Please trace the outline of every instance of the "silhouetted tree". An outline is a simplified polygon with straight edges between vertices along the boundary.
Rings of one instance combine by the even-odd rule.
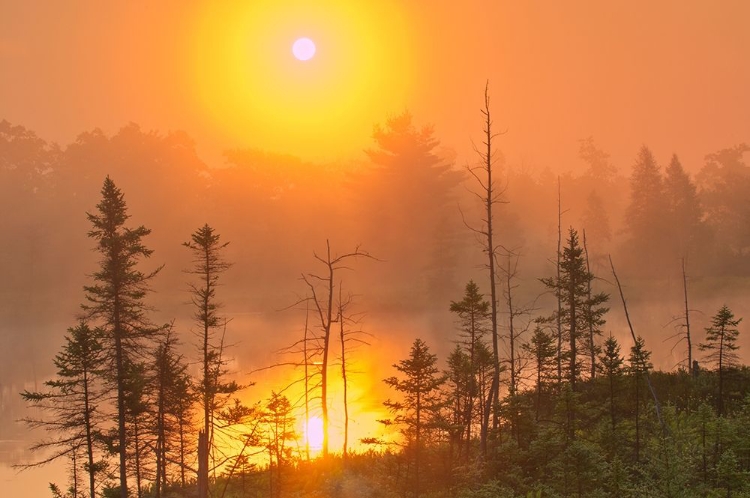
[[[124,226],[129,217],[123,194],[108,176],[102,187],[102,200],[97,206],[97,213],[87,215],[92,227],[88,235],[98,243],[96,249],[101,256],[99,270],[92,274],[94,284],[84,287],[87,302],[82,306],[90,319],[98,319],[105,334],[104,342],[107,358],[110,363],[108,370],[110,382],[116,393],[117,405],[117,449],[119,456],[120,497],[128,497],[127,476],[127,450],[128,446],[126,426],[127,410],[127,368],[143,351],[143,341],[153,337],[158,330],[146,318],[147,306],[144,301],[149,291],[148,284],[161,268],[149,273],[143,273],[137,267],[141,259],[149,257],[152,253],[141,240],[151,232],[144,227],[128,228]]]
[[[493,415],[493,427],[497,428],[499,421],[499,395],[501,366],[499,348],[498,321],[498,298],[496,286],[496,271],[495,267],[498,253],[498,245],[495,239],[495,228],[493,224],[494,206],[501,202],[502,191],[493,178],[493,166],[497,160],[496,153],[492,146],[493,140],[499,135],[491,130],[493,124],[490,107],[489,83],[486,84],[484,96],[484,106],[481,110],[483,118],[483,149],[476,148],[481,163],[474,167],[469,167],[468,171],[480,186],[480,193],[475,194],[482,204],[484,215],[481,228],[472,230],[477,234],[488,261],[486,268],[488,272],[490,288],[490,338],[492,346],[493,360],[493,376],[483,411],[483,418],[480,425],[480,444],[483,456],[487,455],[487,444],[491,412]]]
[[[593,279],[589,279],[586,283],[586,300],[584,308],[585,318],[584,318],[587,334],[583,344],[589,355],[590,367],[590,378],[594,380],[597,370],[596,359],[601,350],[600,346],[597,344],[597,340],[602,334],[601,327],[606,323],[603,317],[602,309],[596,305],[596,299],[592,292],[592,285]],[[583,232],[583,247],[586,271],[591,275],[591,270],[585,229]]]
[[[194,320],[200,329],[198,334],[201,356],[202,378],[198,386],[198,393],[203,409],[203,429],[204,438],[199,439],[200,443],[205,441],[206,447],[198,452],[204,458],[199,463],[198,485],[200,498],[207,496],[209,466],[206,458],[212,455],[215,444],[214,437],[214,426],[216,412],[222,409],[228,398],[241,388],[233,381],[226,381],[225,361],[222,356],[226,321],[219,314],[220,304],[217,300],[216,292],[221,274],[232,266],[223,259],[222,252],[229,243],[220,241],[221,238],[210,225],[206,224],[191,235],[191,240],[182,245],[191,250],[193,257],[193,267],[186,272],[198,277],[197,283],[190,283],[191,300],[195,309]],[[216,337],[221,329],[222,333],[221,339]]]
[[[724,304],[712,319],[712,325],[706,329],[706,342],[699,344],[699,350],[707,352],[703,360],[715,365],[718,376],[717,411],[720,416],[724,414],[725,408],[725,383],[727,370],[737,365],[739,358],[735,351],[739,348],[736,343],[739,333],[737,327],[742,319],[735,319],[734,315],[728,307]]]
[[[292,407],[287,397],[273,392],[267,403],[262,419],[266,426],[267,436],[267,448],[271,457],[269,472],[275,467],[276,473],[276,485],[271,487],[274,491],[273,496],[283,496],[282,489],[282,478],[284,467],[290,464],[292,447],[286,445],[297,439],[297,435],[294,430],[294,418],[292,414]]]
[[[407,446],[413,448],[414,460],[414,478],[413,495],[417,497],[421,494],[420,478],[420,468],[422,463],[423,441],[444,403],[439,389],[445,381],[445,377],[439,373],[436,355],[430,353],[427,345],[420,339],[416,339],[411,348],[409,357],[392,366],[403,375],[403,379],[391,376],[383,381],[400,394],[403,400],[399,401],[385,400],[384,405],[395,415],[394,423],[403,427],[402,432],[407,440]]]
[[[184,403],[196,399],[189,390],[190,379],[187,373],[187,364],[182,355],[176,351],[179,343],[170,326],[153,355],[152,379],[153,403],[155,410],[153,414],[155,473],[153,490],[155,498],[160,498],[167,487],[169,475],[167,471],[169,462],[179,461],[182,468],[185,458],[185,447],[182,429],[185,421],[181,420],[184,415]],[[183,401],[182,397],[188,398]]]
[[[461,329],[459,342],[468,359],[468,366],[470,373],[469,381],[465,391],[466,400],[463,417],[465,424],[465,438],[466,446],[465,455],[468,455],[468,450],[471,437],[471,430],[476,414],[480,414],[480,420],[485,420],[484,413],[484,401],[480,395],[478,378],[480,367],[479,349],[484,346],[483,339],[489,328],[489,312],[490,304],[479,291],[478,287],[472,280],[466,284],[464,298],[460,301],[452,301],[450,305],[450,311],[458,315]]]
[[[329,427],[328,404],[328,371],[331,342],[332,327],[337,318],[337,314],[334,310],[334,291],[336,284],[336,272],[345,269],[347,260],[363,257],[372,258],[369,254],[357,248],[352,252],[339,255],[332,255],[329,241],[326,239],[326,258],[314,254],[315,259],[325,266],[325,273],[321,275],[313,274],[303,274],[302,278],[311,291],[311,301],[318,316],[322,337],[321,391],[321,406],[323,426],[323,456],[327,457],[329,453]]]
[[[610,417],[612,431],[614,432],[616,428],[616,418],[617,410],[615,409],[616,403],[617,384],[624,371],[623,366],[624,360],[620,353],[621,349],[620,345],[614,337],[611,335],[604,341],[603,350],[601,354],[599,366],[600,370],[607,380],[608,386],[609,405],[608,409]]]
[[[555,339],[552,334],[545,331],[541,326],[537,325],[530,340],[522,346],[523,350],[527,352],[531,357],[534,368],[534,381],[536,398],[535,405],[535,419],[539,421],[543,394],[548,387],[556,378],[556,365],[557,349],[555,345]]]
[[[576,383],[580,376],[580,362],[579,355],[585,344],[585,333],[590,325],[596,329],[605,323],[603,317],[608,310],[604,305],[608,300],[608,295],[604,293],[590,295],[589,286],[594,277],[587,269],[582,247],[578,244],[578,233],[570,227],[566,245],[561,254],[560,273],[559,277],[545,278],[541,279],[542,283],[558,297],[563,305],[562,310],[554,313],[546,320],[550,322],[560,320],[568,343],[568,348],[566,352],[567,366],[567,378],[574,392],[576,388]]]
[[[633,378],[634,386],[634,409],[635,431],[635,461],[639,463],[641,454],[641,421],[640,412],[642,401],[642,391],[643,379],[653,367],[650,361],[651,352],[646,349],[644,340],[638,335],[634,344],[631,348],[629,358],[629,372]]]
[[[472,407],[476,393],[476,381],[474,369],[470,358],[458,343],[448,357],[446,376],[448,402],[450,411],[449,416],[450,458],[454,459],[454,453],[458,454],[457,460],[468,459],[470,448],[470,438],[473,412]]]
[[[50,415],[52,419],[29,417],[22,419],[30,428],[42,427],[53,436],[32,446],[32,450],[52,449],[53,452],[40,461],[29,465],[34,466],[42,465],[66,456],[77,456],[77,452],[84,448],[85,471],[88,475],[90,497],[94,498],[96,489],[95,482],[96,476],[106,468],[106,459],[98,460],[97,441],[101,442],[100,422],[103,414],[97,409],[103,394],[97,380],[103,373],[105,359],[102,343],[103,335],[101,329],[92,329],[82,320],[77,326],[69,329],[61,352],[53,359],[57,370],[55,379],[44,382],[49,391],[37,392],[25,391],[20,394],[30,405]],[[77,464],[74,459],[73,473],[77,472]]]

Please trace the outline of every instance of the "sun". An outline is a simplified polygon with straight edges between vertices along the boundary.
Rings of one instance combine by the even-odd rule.
[[[418,65],[412,60],[413,30],[400,2],[355,2],[348,0],[254,0],[250,2],[199,2],[201,7],[195,9],[190,28],[190,44],[185,53],[191,93],[205,126],[215,132],[216,142],[284,151],[293,141],[296,155],[303,157],[337,156],[345,150],[358,154],[369,144],[373,123],[381,122],[390,110],[402,109],[409,100]]]
[[[292,47],[292,52],[297,59],[301,61],[306,61],[311,59],[315,55],[316,51],[316,45],[311,39],[306,37],[302,37],[295,41]]]
[[[314,451],[318,451],[322,449],[324,436],[323,433],[323,420],[319,417],[314,416],[309,418],[305,428],[305,435],[306,441],[309,445],[310,449]]]

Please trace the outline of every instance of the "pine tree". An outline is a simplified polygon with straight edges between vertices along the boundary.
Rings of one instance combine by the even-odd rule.
[[[51,415],[51,419],[26,418],[22,420],[31,428],[41,427],[52,434],[52,439],[44,440],[32,446],[32,450],[53,449],[53,452],[41,461],[28,466],[44,465],[61,457],[77,454],[80,448],[84,448],[85,462],[83,466],[88,475],[90,497],[94,498],[96,487],[95,483],[96,477],[105,467],[105,459],[98,460],[97,441],[101,441],[100,423],[102,416],[98,408],[103,396],[101,389],[97,380],[103,373],[105,359],[102,343],[103,336],[101,329],[92,329],[82,320],[77,326],[69,329],[62,350],[53,360],[57,370],[56,378],[45,382],[49,390],[42,392],[23,391],[20,396],[31,405]],[[77,463],[74,464],[73,472],[77,472]]]
[[[609,395],[609,408],[612,432],[616,430],[616,417],[615,400],[617,384],[618,379],[622,376],[624,360],[620,353],[621,349],[620,345],[611,334],[604,342],[603,349],[600,359],[599,367],[603,375],[607,378]]]
[[[439,388],[445,383],[445,377],[439,374],[436,355],[430,353],[427,345],[420,339],[416,339],[411,348],[409,358],[392,365],[405,377],[401,379],[394,376],[383,380],[387,385],[400,393],[402,400],[397,402],[386,400],[383,404],[395,415],[394,423],[401,426],[408,446],[413,449],[414,461],[413,494],[418,497],[421,491],[421,483],[420,468],[422,464],[422,457],[424,440],[429,438],[431,426],[444,404]]]
[[[267,442],[266,446],[271,458],[270,472],[275,466],[276,474],[276,483],[273,487],[275,496],[282,496],[282,478],[284,466],[289,465],[292,449],[288,444],[296,440],[298,436],[294,430],[294,418],[292,414],[292,407],[287,397],[273,392],[267,404],[265,412],[263,413],[262,420],[266,426]]]
[[[450,438],[451,458],[453,458],[454,447],[457,447],[459,461],[463,457],[468,458],[472,420],[474,398],[476,394],[476,381],[472,363],[469,357],[460,345],[456,345],[447,359],[448,368],[446,372],[447,387],[450,410],[449,422],[450,426],[449,432]]]
[[[727,370],[737,365],[739,359],[736,352],[738,348],[737,340],[739,333],[737,327],[742,319],[735,319],[734,315],[725,304],[713,317],[711,327],[706,328],[706,342],[699,344],[699,350],[707,352],[703,359],[715,365],[718,375],[717,411],[720,416],[724,414],[725,408],[725,386]]]
[[[151,232],[144,227],[128,228],[124,226],[129,217],[123,194],[108,176],[102,187],[102,200],[97,206],[97,213],[87,215],[92,227],[88,235],[98,243],[96,249],[101,256],[99,269],[93,274],[94,284],[84,287],[87,302],[83,306],[89,319],[98,319],[105,334],[104,345],[108,362],[109,382],[116,394],[117,410],[117,450],[119,454],[119,477],[121,498],[128,498],[127,471],[127,459],[128,437],[126,428],[127,366],[143,354],[144,342],[153,337],[159,330],[148,321],[146,314],[148,307],[144,301],[150,290],[148,284],[161,268],[149,273],[144,273],[137,268],[140,261],[153,253],[141,241]]]
[[[472,280],[467,283],[462,301],[452,301],[450,305],[450,311],[457,314],[459,318],[460,334],[460,344],[468,360],[468,367],[470,374],[467,385],[465,411],[463,421],[467,424],[465,428],[466,456],[468,456],[468,448],[471,438],[471,430],[476,414],[483,412],[483,400],[478,391],[479,385],[478,377],[480,364],[479,349],[484,345],[483,338],[489,329],[489,312],[490,304],[479,291],[479,287]]]
[[[183,417],[184,404],[195,399],[186,387],[191,383],[187,371],[187,365],[182,355],[176,351],[180,344],[170,327],[153,354],[152,383],[154,413],[153,429],[155,467],[154,490],[154,498],[160,498],[166,489],[169,477],[168,464],[176,461],[184,465],[184,443],[181,430],[185,422],[181,417]]]
[[[536,398],[535,417],[538,422],[540,414],[543,393],[556,378],[556,362],[557,350],[554,336],[547,332],[542,327],[537,326],[529,342],[521,347],[531,356],[535,372],[535,386]]]
[[[635,458],[636,462],[640,462],[641,450],[641,443],[640,408],[643,388],[642,385],[642,380],[654,366],[650,363],[651,352],[646,349],[645,342],[642,337],[638,336],[630,351],[629,362],[629,371],[634,380],[635,394],[634,407],[635,431]]]
[[[226,323],[219,314],[220,304],[217,300],[216,294],[220,275],[232,266],[222,258],[222,252],[229,242],[222,243],[220,235],[206,223],[191,235],[191,240],[182,245],[191,250],[193,257],[193,267],[186,272],[197,276],[197,282],[190,285],[195,322],[198,326],[199,348],[201,355],[202,378],[197,386],[200,400],[203,410],[203,437],[198,442],[205,444],[198,453],[203,457],[199,462],[198,488],[200,498],[207,496],[208,478],[208,457],[212,455],[215,446],[214,433],[215,416],[231,395],[238,391],[240,387],[234,382],[226,382],[225,360],[222,356],[223,352],[225,327]],[[221,337],[216,337],[222,329]]]
[[[590,295],[589,286],[595,277],[587,269],[582,247],[578,244],[578,233],[570,227],[566,245],[561,255],[560,270],[560,276],[541,279],[542,283],[560,299],[563,306],[560,312],[555,312],[546,320],[550,322],[560,319],[568,346],[566,353],[567,365],[567,378],[572,390],[576,391],[576,383],[580,377],[581,363],[579,356],[585,346],[586,332],[590,326],[599,329],[604,323],[604,315],[609,309],[603,306],[608,300],[608,295],[604,293]]]

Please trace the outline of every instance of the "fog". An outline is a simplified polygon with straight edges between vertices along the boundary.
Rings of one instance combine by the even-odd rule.
[[[720,7],[680,2],[632,2],[617,6],[594,1],[555,5],[479,1],[437,2],[429,9],[418,3],[382,2],[355,15],[361,38],[344,39],[343,20],[354,11],[331,1],[316,30],[330,32],[322,49],[350,43],[361,50],[348,68],[335,68],[336,85],[352,88],[352,94],[324,89],[331,81],[295,74],[294,81],[256,83],[263,75],[214,69],[213,78],[196,66],[212,39],[222,62],[236,63],[224,38],[210,34],[232,15],[232,6],[161,1],[158,6],[79,2],[74,5],[0,2],[0,259],[4,284],[0,290],[0,441],[28,440],[26,429],[16,422],[26,410],[17,392],[48,380],[66,329],[74,325],[97,262],[86,214],[95,210],[106,175],[124,192],[132,226],[144,225],[153,231],[144,241],[155,253],[141,264],[146,271],[164,265],[148,297],[153,323],[174,322],[188,356],[195,354],[188,289],[190,254],[181,244],[207,222],[229,243],[224,256],[234,265],[223,275],[218,297],[223,304],[233,376],[253,385],[242,396],[257,402],[296,378],[292,368],[265,369],[286,359],[278,351],[299,340],[306,314],[297,304],[308,292],[300,276],[324,271],[314,255],[348,253],[358,247],[373,257],[352,259],[339,276],[370,339],[352,355],[361,372],[353,382],[371,394],[359,404],[375,414],[385,396],[382,382],[416,337],[424,338],[442,360],[452,348],[457,332],[449,302],[460,299],[471,278],[488,294],[485,257],[473,229],[482,229],[481,187],[468,171],[480,161],[483,91],[489,90],[498,153],[495,169],[503,200],[495,208],[497,240],[518,264],[513,300],[528,311],[519,317],[522,328],[551,313],[556,303],[538,279],[553,276],[560,215],[563,238],[569,227],[585,233],[597,289],[611,294],[604,330],[629,345],[629,333],[608,261],[611,256],[622,282],[636,333],[644,336],[656,368],[671,370],[684,365],[686,353],[674,321],[685,310],[681,262],[686,259],[692,327],[698,343],[715,310],[727,303],[738,317],[750,316],[750,239],[745,198],[750,178],[746,141],[750,140],[750,67],[742,63],[750,38],[744,24],[750,12],[745,2],[723,2]],[[633,173],[642,156],[647,146],[663,179],[675,153],[701,208],[696,217],[666,220],[669,207],[645,212],[648,226],[632,221],[640,183]],[[283,22],[283,36],[304,25],[305,8],[290,1],[284,10],[269,3],[237,19],[268,11]],[[30,458],[14,446],[1,455],[10,464]],[[745,363],[750,357],[750,335],[741,333],[739,354]],[[248,67],[265,72],[248,48]],[[286,65],[267,78],[288,76]],[[247,92],[235,105],[227,96]],[[506,312],[502,314],[501,333],[506,334]],[[231,30],[245,29],[234,19]]]

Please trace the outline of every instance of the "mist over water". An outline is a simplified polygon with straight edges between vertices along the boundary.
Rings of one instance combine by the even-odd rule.
[[[151,285],[149,319],[156,324],[173,323],[192,374],[199,375],[199,348],[189,291],[191,254],[182,244],[206,222],[229,244],[223,255],[233,266],[222,275],[217,295],[225,322],[229,376],[248,387],[239,395],[248,405],[265,402],[273,390],[287,392],[299,408],[299,358],[282,352],[302,338],[308,289],[302,277],[317,278],[327,270],[316,257],[362,251],[373,257],[352,258],[336,273],[366,342],[351,351],[352,440],[384,434],[374,421],[384,415],[383,401],[391,394],[383,383],[417,337],[424,339],[443,367],[458,338],[457,316],[448,309],[472,279],[489,299],[489,283],[480,239],[485,214],[480,185],[468,170],[481,161],[483,89],[489,90],[495,137],[495,176],[500,195],[494,212],[500,289],[508,289],[503,270],[513,265],[512,298],[520,313],[513,320],[521,342],[528,341],[539,319],[550,316],[558,303],[539,279],[553,277],[559,235],[564,247],[570,228],[585,236],[595,291],[610,294],[602,338],[613,335],[627,351],[632,341],[610,266],[611,256],[622,284],[635,332],[644,338],[656,370],[685,369],[683,263],[686,269],[694,358],[703,363],[698,347],[715,312],[726,303],[738,318],[750,318],[750,146],[750,66],[741,64],[750,43],[750,5],[734,1],[718,6],[661,4],[639,0],[621,6],[592,1],[573,5],[540,5],[480,0],[436,3],[427,8],[415,2],[323,2],[317,11],[298,2],[254,2],[241,7],[220,4],[169,2],[150,7],[85,1],[76,5],[0,2],[0,116],[0,486],[13,496],[43,496],[49,481],[64,482],[63,463],[19,474],[8,466],[38,459],[26,449],[38,436],[18,421],[29,414],[19,392],[39,389],[56,373],[53,362],[68,328],[75,325],[99,262],[86,213],[94,213],[107,175],[123,190],[130,217],[125,226],[151,229],[144,241],[153,254],[138,265],[145,272],[164,266]],[[303,35],[316,39],[316,56],[301,67],[289,52],[289,42]],[[500,355],[509,352],[507,294],[499,291]],[[738,341],[740,363],[750,362],[750,336],[743,321]],[[521,387],[533,385],[531,370],[521,374]],[[334,414],[332,424],[340,431],[341,414]]]

